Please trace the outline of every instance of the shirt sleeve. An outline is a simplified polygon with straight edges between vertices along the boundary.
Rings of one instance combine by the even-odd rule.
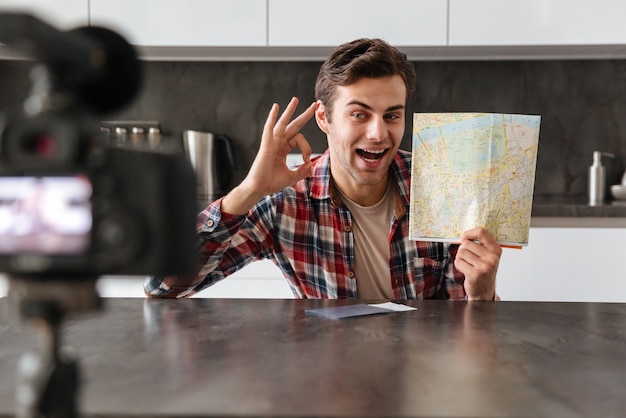
[[[448,251],[449,256],[448,259],[448,264],[445,270],[445,277],[443,289],[444,294],[442,298],[445,299],[449,299],[462,300],[466,298],[466,293],[463,285],[465,278],[464,274],[457,270],[454,264],[459,245],[457,244],[450,244]]]
[[[214,284],[253,261],[263,257],[265,247],[271,247],[271,230],[263,222],[263,217],[258,214],[263,207],[255,206],[248,215],[232,215],[221,212],[221,198],[211,204],[198,215],[197,222],[198,246],[198,274],[193,276],[149,276],[144,283],[144,292],[149,297],[177,298],[190,296]]]

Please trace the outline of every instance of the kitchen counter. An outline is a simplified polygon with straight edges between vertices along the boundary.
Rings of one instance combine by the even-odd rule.
[[[533,205],[531,215],[531,227],[626,227],[626,202],[616,201],[609,201],[600,206],[590,206],[585,197],[572,198],[564,197],[555,197],[549,198],[543,197],[533,199]]]
[[[103,311],[69,319],[64,326],[63,341],[76,349],[83,377],[81,417],[229,416],[268,417],[284,416],[315,417],[524,416],[584,417],[619,416],[626,410],[624,360],[626,349],[626,304],[588,303],[404,301],[418,310],[338,320],[305,314],[306,309],[346,305],[359,302],[342,300],[257,300],[209,299],[158,300],[138,299],[107,299]],[[26,350],[38,347],[33,331],[16,325],[2,314],[0,328],[0,417],[13,416],[17,362]],[[6,298],[0,300],[0,310],[8,308]]]
[[[533,200],[533,204],[531,216],[538,217],[626,217],[626,202],[622,201],[609,201],[603,205],[599,206],[590,206],[584,197],[576,198],[554,197],[552,198],[537,198]]]

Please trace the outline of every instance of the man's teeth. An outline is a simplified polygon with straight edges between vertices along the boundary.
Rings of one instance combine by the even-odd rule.
[[[370,151],[366,150],[359,150],[359,153],[363,159],[370,161],[375,161],[379,159],[385,152],[387,150],[374,150]]]

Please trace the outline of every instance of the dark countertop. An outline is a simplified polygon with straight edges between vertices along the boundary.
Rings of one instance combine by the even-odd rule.
[[[626,202],[618,201],[607,201],[604,205],[598,206],[590,206],[585,197],[579,197],[575,198],[567,197],[544,197],[540,198],[534,198],[531,217],[576,217],[615,218],[626,217]]]
[[[211,299],[155,300],[139,299],[107,299],[103,311],[73,318],[65,323],[63,340],[77,350],[83,376],[81,411],[85,417],[131,416],[136,417],[176,416],[323,417],[513,416],[588,417],[621,415],[626,408],[624,358],[626,351],[626,304],[583,303],[408,301],[418,310],[339,320],[305,314],[306,309],[345,305],[355,301],[303,300],[259,300]],[[24,351],[38,346],[31,329],[18,327],[4,313],[0,319],[0,416],[13,416],[17,362]],[[0,300],[0,311],[8,306],[6,298]]]

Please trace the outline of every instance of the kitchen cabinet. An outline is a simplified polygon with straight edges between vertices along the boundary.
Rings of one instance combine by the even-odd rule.
[[[586,302],[626,302],[626,275],[623,266],[626,236],[626,227],[609,228],[595,227],[531,227],[528,246],[521,250],[504,248],[498,272],[497,291],[503,300],[512,301]],[[252,264],[208,289],[199,293],[194,297],[205,298],[294,298],[279,269],[269,259]],[[143,297],[143,277],[103,276],[98,282],[99,293],[104,297]],[[7,294],[7,278],[0,274],[0,298]]]
[[[90,12],[91,24],[108,27],[120,33],[133,44],[139,46],[157,46],[170,47],[174,46],[193,47],[255,46],[260,47],[266,46],[267,21],[266,16],[266,0],[183,0],[159,2],[150,0],[90,0]]]
[[[620,18],[626,11],[626,3],[609,0],[453,0],[219,0],[181,0],[174,2],[159,2],[147,0],[0,0],[0,8],[13,7],[30,10],[60,28],[70,28],[89,24],[111,28],[137,46],[141,57],[148,60],[202,60],[213,61],[236,60],[324,60],[337,44],[360,37],[380,37],[401,49],[411,60],[522,59],[626,59],[626,34]],[[0,58],[13,58],[4,48],[0,48]]]
[[[396,46],[445,46],[447,42],[447,0],[338,0],[269,0],[268,19],[269,25],[268,46],[301,46],[305,47],[318,46],[333,46],[361,37],[381,37]]]
[[[626,45],[626,31],[623,20],[626,10],[626,3],[613,0],[528,0],[524,1],[514,0],[449,0],[449,46],[486,46],[571,45]]]
[[[520,250],[504,248],[498,272],[497,291],[503,300],[522,301],[603,302],[626,302],[626,274],[621,261],[626,254],[626,227],[531,227],[528,246]],[[212,287],[198,294],[198,297],[293,298],[287,282],[278,268],[268,259],[250,265]]]
[[[259,260],[245,267],[221,281],[193,296],[200,298],[231,298],[254,299],[293,299],[294,297],[287,281],[284,277],[280,269],[270,260]]]
[[[89,0],[0,0],[0,10],[7,11],[17,11],[31,13],[40,19],[62,30],[72,29],[76,27],[88,25],[89,17]]]
[[[287,281],[283,276],[281,271],[269,260],[261,260],[245,267],[225,279],[193,296],[197,298],[227,298],[250,299],[293,299],[294,297]],[[136,276],[106,275],[99,278],[96,284],[96,288],[100,296],[104,298],[122,297],[127,298],[145,298],[143,288],[144,276]],[[0,272],[0,298],[7,296],[8,292],[8,277]]]
[[[626,228],[530,227],[529,245],[521,250],[504,248],[498,272],[497,291],[503,300],[530,301],[612,302],[626,302],[626,273],[623,266],[623,260],[626,253]]]
[[[88,26],[89,20],[89,0],[0,0],[0,11],[22,12],[29,13],[60,30],[68,30],[80,27]],[[12,59],[24,56],[21,53],[12,48],[0,43],[0,59]]]
[[[227,298],[250,299],[293,299],[294,297],[286,279],[284,278],[280,269],[269,260],[261,260],[245,267],[223,280],[193,296],[197,298]],[[98,293],[103,297],[145,297],[143,289],[144,276],[102,276],[97,283]],[[0,274],[0,297],[7,294],[7,285]]]

